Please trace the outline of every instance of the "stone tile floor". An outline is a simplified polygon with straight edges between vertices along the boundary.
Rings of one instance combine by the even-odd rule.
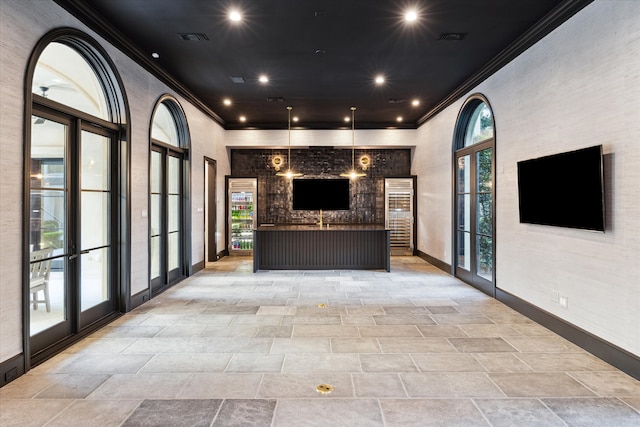
[[[5,426],[329,426],[640,426],[640,383],[504,305],[415,257],[393,257],[391,273],[372,271],[276,272],[251,273],[251,259],[228,256],[122,317],[1,389],[0,394],[0,425]],[[319,384],[331,384],[335,390],[326,396],[315,391]]]

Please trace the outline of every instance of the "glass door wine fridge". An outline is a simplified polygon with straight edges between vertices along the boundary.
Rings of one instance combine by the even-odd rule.
[[[385,225],[390,231],[390,243],[392,255],[413,255],[414,247],[414,178],[387,178],[385,181]]]
[[[253,231],[255,227],[255,222],[257,207],[257,178],[228,178],[228,201],[227,205],[229,208],[228,217],[229,231],[228,229],[229,243],[228,250],[230,255],[251,255],[253,250]]]

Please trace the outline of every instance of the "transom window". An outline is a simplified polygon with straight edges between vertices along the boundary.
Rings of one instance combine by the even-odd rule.
[[[472,107],[471,113],[467,123],[467,126],[463,141],[463,147],[466,147],[480,143],[490,139],[494,137],[493,116],[491,110],[485,102],[479,101],[475,107]],[[458,148],[463,148],[459,146]]]
[[[59,42],[52,42],[43,51],[35,68],[32,83],[32,93],[42,96],[104,120],[111,121],[110,113],[107,103],[104,89],[93,67],[74,49]]]
[[[178,135],[178,128],[174,116],[165,102],[158,105],[158,106],[154,115],[151,136],[153,140],[159,141],[177,147],[181,147],[181,142]]]

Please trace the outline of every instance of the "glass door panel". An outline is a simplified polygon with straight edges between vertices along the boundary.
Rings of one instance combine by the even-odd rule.
[[[465,148],[463,152],[457,154],[456,193],[456,276],[479,288],[489,294],[493,294],[495,290],[493,283],[494,255],[494,240],[493,235],[494,229],[493,149],[491,145],[493,141],[487,143],[479,144]]]
[[[109,248],[91,250],[89,254],[82,254],[80,259],[81,265],[82,290],[81,295],[81,310],[85,311],[102,303],[111,299],[112,297],[108,284],[109,282]]]
[[[388,224],[390,231],[390,242],[391,248],[403,248],[410,249],[412,244],[412,236],[413,220],[412,205],[413,201],[411,193],[388,193],[388,200],[389,208],[388,215],[389,219]]]
[[[179,240],[180,236],[178,232],[168,233],[168,263],[169,273],[176,269],[180,267],[179,261],[180,247]]]
[[[162,268],[161,251],[162,238],[161,240],[162,226],[162,157],[162,153],[155,151],[151,151],[150,182],[151,191],[150,200],[150,268],[150,279],[152,282],[160,279]]]
[[[228,217],[228,246],[229,254],[234,255],[251,255],[253,252],[253,229],[255,228],[257,207],[257,178],[229,178],[228,183]]]
[[[181,235],[181,213],[182,209],[181,202],[181,181],[181,159],[170,155],[168,157],[168,164],[167,185],[168,189],[167,198],[167,235],[168,245],[167,260],[169,279],[169,283],[180,276],[181,244],[180,246]]]
[[[476,201],[475,205],[476,215],[476,271],[478,275],[487,280],[492,281],[493,273],[493,196],[493,177],[492,158],[493,150],[490,148],[476,152]]]
[[[104,303],[108,303],[113,297],[109,284],[109,280],[111,245],[111,175],[110,171],[111,159],[111,138],[82,130],[80,148],[80,259],[80,299],[82,312]]]
[[[67,275],[66,248],[68,239],[67,218],[68,189],[67,184],[67,172],[68,155],[67,151],[68,125],[33,115],[32,122],[32,137],[30,158],[30,203],[29,246],[30,258],[29,262],[30,336],[36,335],[57,325],[62,327],[64,333],[69,330],[68,293],[66,286]]]
[[[467,155],[462,157],[458,158],[458,165],[457,206],[458,210],[457,215],[457,266],[470,272],[471,260],[471,195],[471,173],[470,156]]]
[[[253,202],[254,200],[254,195],[253,191],[232,191],[230,196],[231,202],[230,209],[231,207],[231,253],[242,253],[249,254],[253,249],[254,210]]]
[[[183,235],[183,211],[182,190],[183,186],[182,169],[183,158],[181,154],[165,147],[153,146],[151,158],[150,192],[150,275],[152,292],[158,292],[167,285],[179,279],[183,274],[183,249],[182,245]]]

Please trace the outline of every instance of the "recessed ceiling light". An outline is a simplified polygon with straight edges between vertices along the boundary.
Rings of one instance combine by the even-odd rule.
[[[244,116],[240,116],[239,118],[240,122],[246,122],[246,117]]]
[[[398,116],[396,119],[397,122],[401,122],[403,121],[403,117],[402,116]]]
[[[420,105],[420,101],[419,99],[416,99],[412,100],[412,106],[414,106],[415,107]]]
[[[385,82],[385,78],[381,75],[377,75],[375,79],[375,83],[379,85],[383,84]]]
[[[242,17],[239,11],[235,10],[231,10],[229,14],[229,19],[234,22],[238,22],[242,20]]]
[[[344,118],[344,122],[350,122],[350,117],[346,116]]]
[[[404,14],[405,21],[409,22],[413,22],[417,20],[417,12],[414,10],[409,10]]]
[[[223,101],[223,103],[225,106],[229,106],[233,103],[232,102],[229,98],[225,98]]]
[[[295,116],[291,119],[295,122],[298,122],[299,118],[296,116]]]
[[[159,53],[155,52],[152,52],[151,55],[154,59],[158,59],[160,57]]]
[[[259,78],[259,82],[263,83],[267,83],[269,82],[269,78],[265,75],[260,75]]]

